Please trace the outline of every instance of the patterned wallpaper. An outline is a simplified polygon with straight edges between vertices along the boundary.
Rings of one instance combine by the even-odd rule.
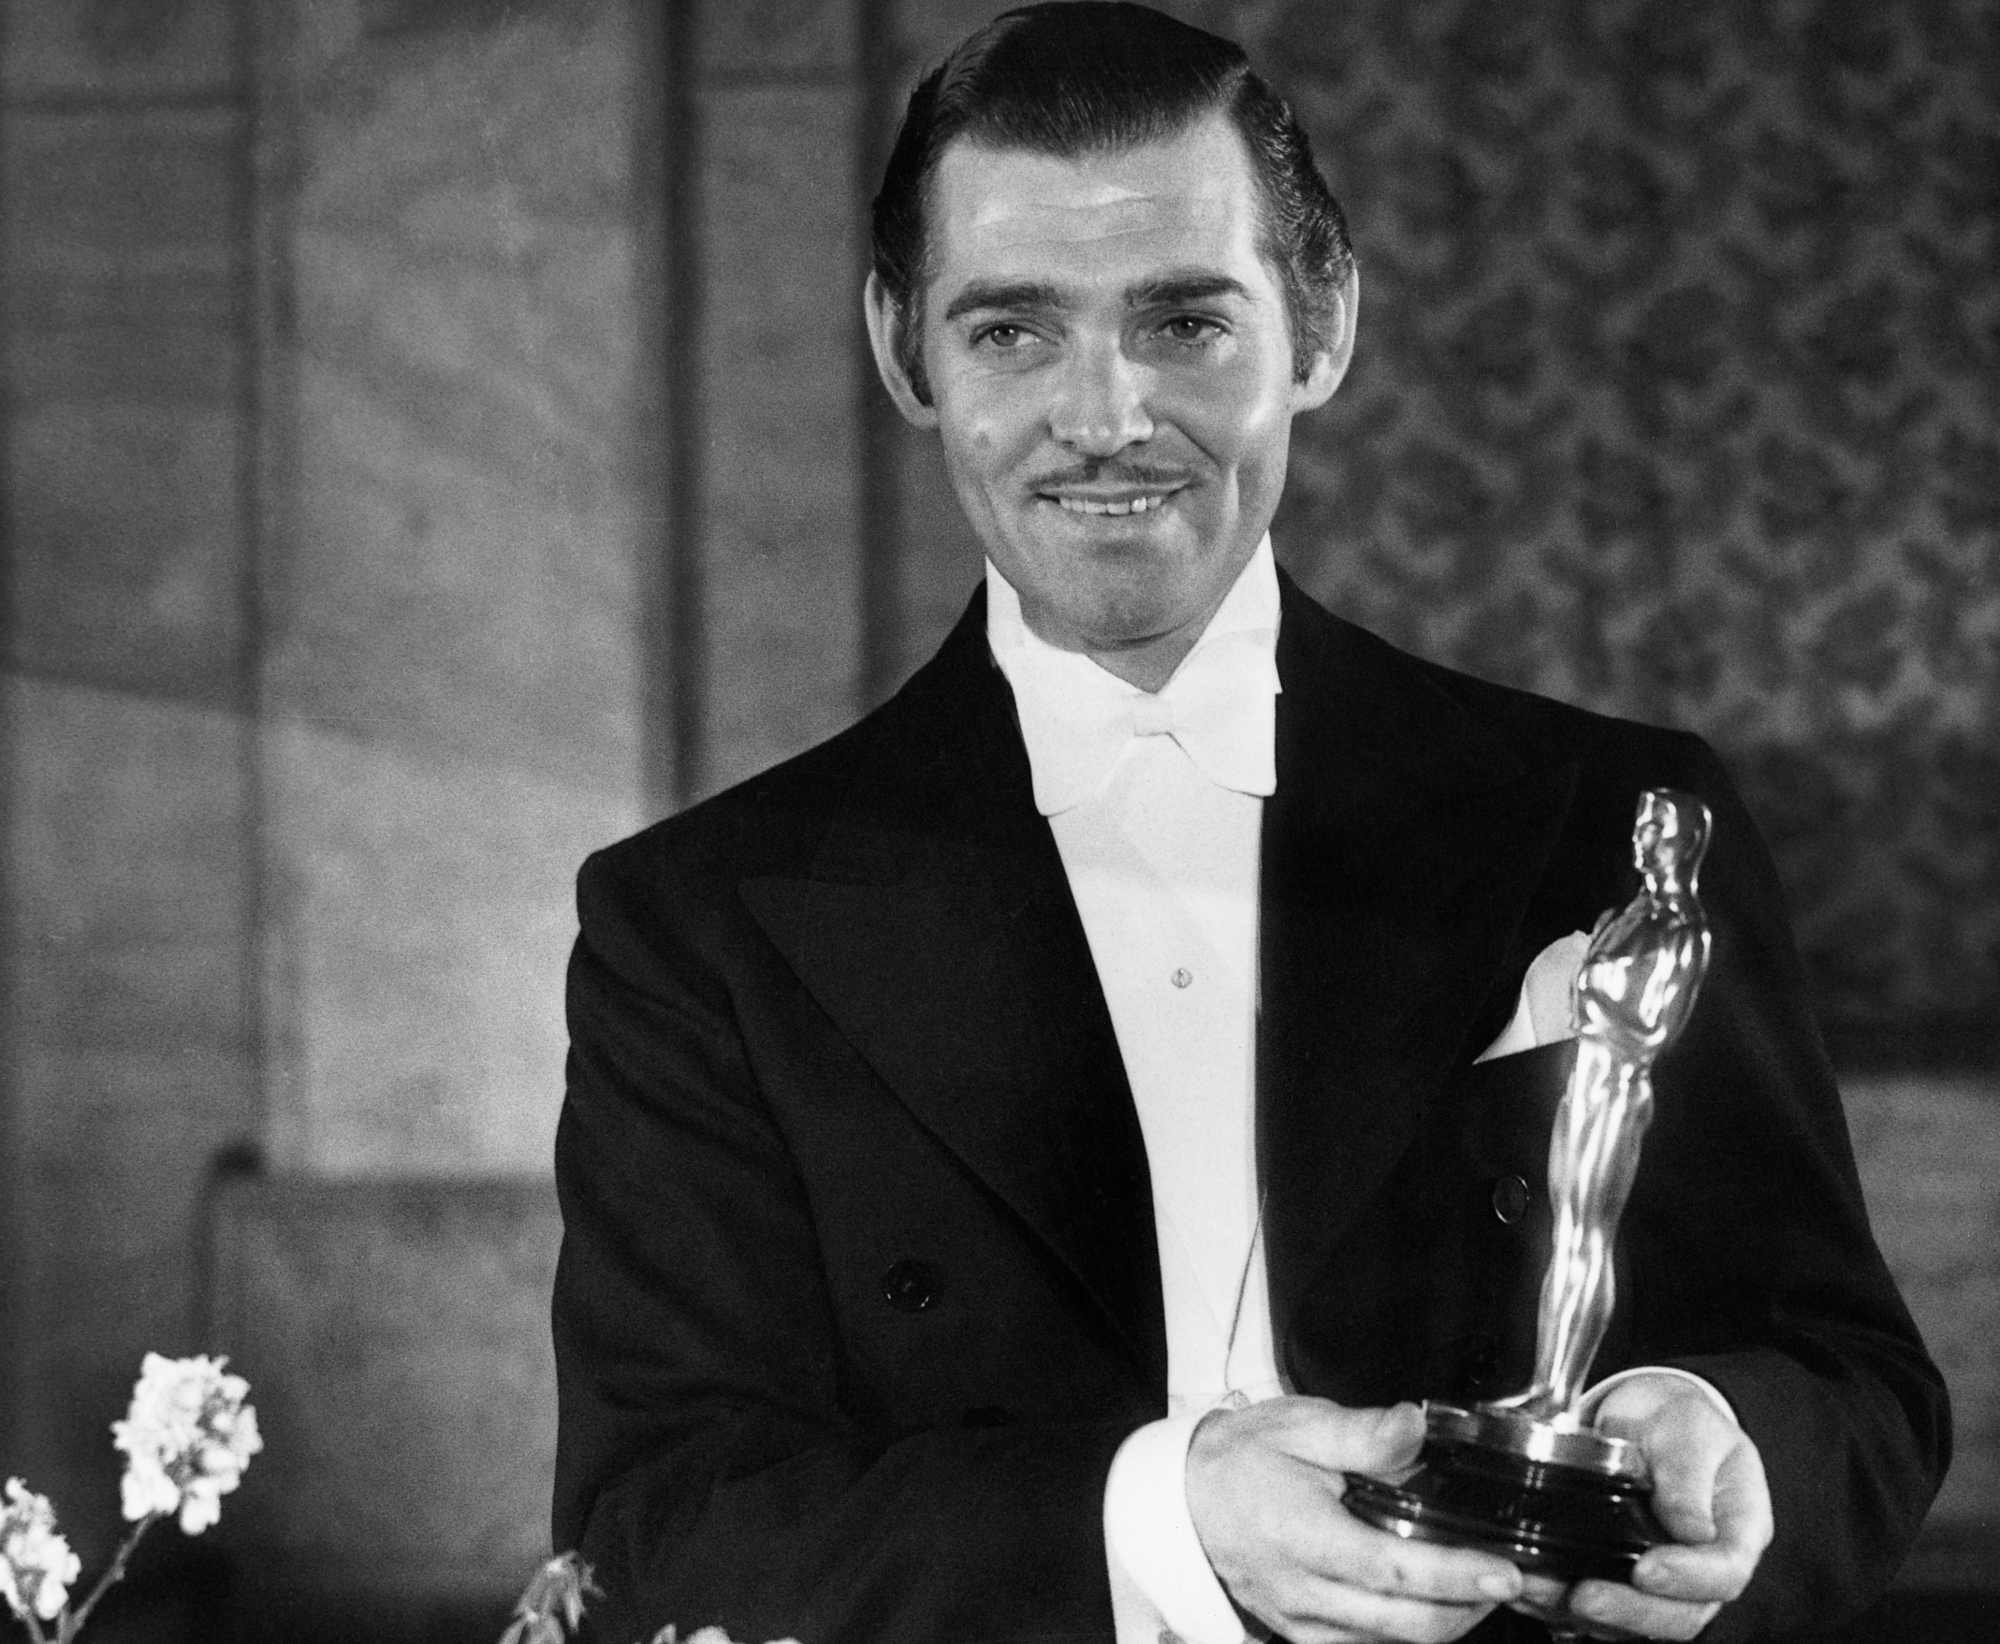
[[[1237,36],[1297,104],[1352,218],[1363,271],[1360,355],[1331,410],[1302,423],[1279,538],[1302,579],[1338,608],[1422,654],[1594,707],[1693,727],[1729,758],[1780,860],[1821,1011],[1839,1039],[1906,1060],[1991,1055],[2000,1041],[2000,226],[2000,12],[1989,1],[1665,0],[1304,0],[1178,8]]]

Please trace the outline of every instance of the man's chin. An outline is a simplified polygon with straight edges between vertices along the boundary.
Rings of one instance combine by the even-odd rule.
[[[1185,633],[1190,642],[1200,619],[1198,614],[1184,614],[1159,600],[1157,588],[1129,598],[1106,597],[1095,604],[1073,627],[1080,641],[1075,647],[1103,661],[1111,657],[1134,657],[1173,648]]]

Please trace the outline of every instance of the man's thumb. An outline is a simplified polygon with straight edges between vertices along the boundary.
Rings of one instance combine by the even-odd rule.
[[[1387,1472],[1414,1465],[1425,1435],[1423,1407],[1410,1401],[1383,1408],[1336,1408],[1326,1442],[1335,1453],[1329,1457],[1330,1464],[1346,1470]]]

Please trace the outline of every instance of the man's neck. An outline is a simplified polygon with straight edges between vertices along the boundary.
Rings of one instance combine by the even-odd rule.
[[[1156,693],[1163,688],[1192,649],[1214,613],[1212,609],[1199,624],[1191,629],[1109,650],[1084,649],[1084,654],[1108,672],[1143,691]]]
[[[1021,625],[1047,646],[1081,655],[1111,675],[1151,695],[1163,689],[1202,639],[1256,561],[1255,552],[1239,571],[1236,581],[1225,587],[1199,617],[1166,633],[1101,647],[1072,632],[1053,631],[1017,592],[1013,593]],[[986,566],[990,576],[1000,575],[989,560]],[[1268,555],[1267,537],[1258,549]]]

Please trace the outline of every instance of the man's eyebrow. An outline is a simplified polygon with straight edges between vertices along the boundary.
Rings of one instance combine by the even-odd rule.
[[[1056,287],[1048,282],[976,280],[961,290],[946,307],[943,317],[948,321],[972,312],[993,309],[1048,309],[1062,307],[1062,299]]]
[[[1250,291],[1239,281],[1227,275],[1204,271],[1169,273],[1128,288],[1126,295],[1127,306],[1133,308],[1151,308],[1211,301],[1219,297],[1232,297],[1247,301],[1252,300]]]
[[[1233,277],[1208,270],[1170,271],[1127,288],[1123,298],[1129,309],[1153,308],[1207,302],[1223,297],[1253,301],[1247,286]],[[955,295],[943,312],[947,322],[969,313],[990,310],[1053,310],[1066,306],[1062,291],[1051,282],[1026,280],[974,280]]]

